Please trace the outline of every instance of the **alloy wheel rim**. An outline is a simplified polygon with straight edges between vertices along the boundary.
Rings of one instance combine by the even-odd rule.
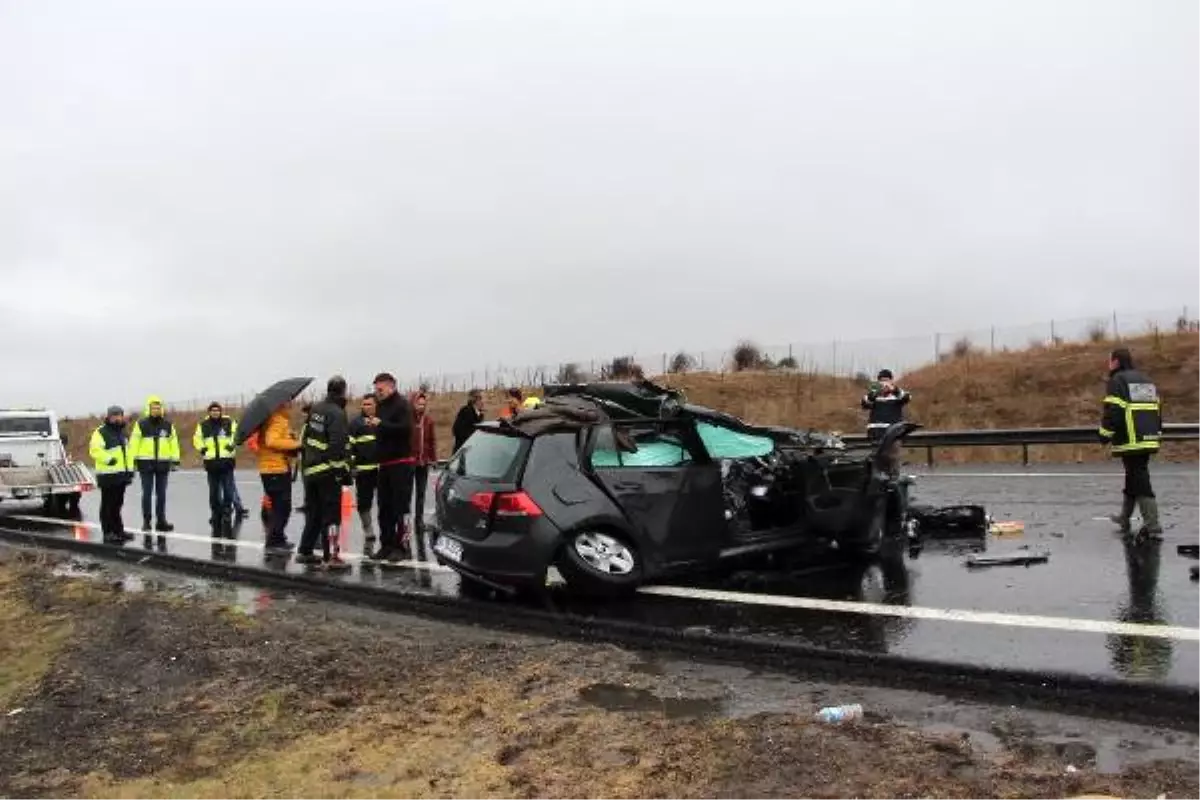
[[[602,533],[586,532],[576,537],[573,545],[576,552],[588,565],[598,572],[608,575],[629,575],[635,566],[635,559],[631,550],[616,538]]]

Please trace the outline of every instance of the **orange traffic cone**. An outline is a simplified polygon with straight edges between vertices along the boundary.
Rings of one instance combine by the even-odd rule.
[[[351,527],[351,522],[355,505],[353,494],[350,487],[342,487],[340,511],[339,542],[341,549],[345,549]]]

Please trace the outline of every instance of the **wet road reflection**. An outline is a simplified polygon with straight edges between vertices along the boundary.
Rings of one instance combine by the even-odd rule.
[[[1174,556],[1175,545],[1197,541],[1197,480],[1193,470],[1155,476],[1169,530],[1162,546],[1127,547],[1102,518],[1121,483],[1115,474],[1078,474],[1033,479],[962,477],[949,472],[920,479],[916,498],[928,504],[980,503],[996,518],[1025,521],[1025,533],[1021,537],[930,540],[918,551],[891,550],[875,563],[849,563],[834,551],[813,549],[728,565],[703,575],[665,581],[675,585],[787,597],[807,597],[937,609],[1017,613],[1073,618],[1197,627],[1196,585],[1188,580],[1185,561]],[[538,603],[555,610],[636,621],[659,626],[791,640],[824,647],[884,652],[969,664],[1088,673],[1196,685],[1199,668],[1196,642],[979,624],[645,595],[603,602],[585,601],[551,588],[539,599],[490,598],[487,602]],[[207,534],[207,496],[203,474],[182,472],[172,483],[169,509],[178,531],[144,538],[139,530],[126,547],[293,573],[312,572],[289,556],[264,553],[262,525],[256,514],[216,539]],[[434,562],[430,535],[413,534],[414,560],[400,565],[375,565],[362,559],[364,538],[356,514],[351,514],[341,545],[352,570],[322,574],[326,580],[363,582],[393,590],[478,599],[487,595]],[[12,517],[37,510],[3,508],[9,527],[32,527],[99,543],[101,535],[94,525],[98,497],[85,496],[80,519],[38,525]],[[968,571],[962,562],[971,552],[1005,553],[1023,546],[1051,551],[1049,563]],[[260,493],[257,477],[246,473],[239,481],[247,506],[256,509]],[[304,514],[294,516],[288,537],[297,541]]]

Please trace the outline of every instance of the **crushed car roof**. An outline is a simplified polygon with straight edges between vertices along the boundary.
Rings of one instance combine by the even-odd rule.
[[[501,420],[499,426],[531,437],[555,431],[572,431],[620,420],[688,418],[753,436],[767,437],[779,444],[817,448],[839,448],[844,446],[836,436],[816,431],[802,431],[783,427],[752,425],[728,413],[688,403],[682,391],[657,385],[648,380],[629,382],[603,382],[583,384],[551,384],[544,386],[544,403],[537,409],[520,410],[513,418]]]

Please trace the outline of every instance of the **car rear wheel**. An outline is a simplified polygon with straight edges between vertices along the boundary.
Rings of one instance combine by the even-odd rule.
[[[632,590],[641,582],[643,571],[641,558],[635,546],[619,535],[605,530],[579,530],[568,535],[559,564],[560,571],[570,587],[588,592],[609,594]]]

